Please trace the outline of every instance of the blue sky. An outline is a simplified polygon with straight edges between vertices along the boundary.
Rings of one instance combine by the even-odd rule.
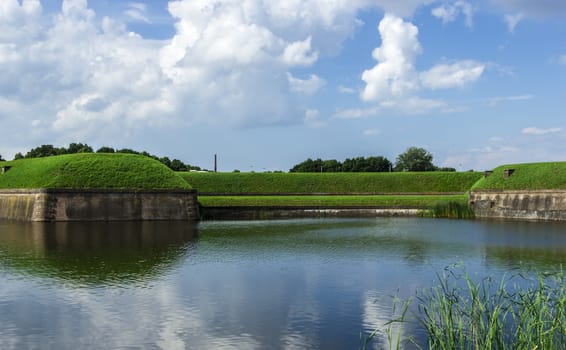
[[[480,170],[507,163],[566,160],[566,1],[491,0],[476,1],[392,0],[176,0],[127,1],[107,0],[1,0],[0,11],[0,153],[5,159],[41,144],[66,145],[71,142],[85,142],[96,148],[103,146],[134,148],[211,169],[214,154],[218,154],[220,171],[285,170],[308,158],[342,159],[359,156],[384,156],[392,160],[410,146],[423,147],[433,153],[435,165]]]

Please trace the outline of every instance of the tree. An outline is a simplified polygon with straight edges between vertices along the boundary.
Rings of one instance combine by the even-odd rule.
[[[437,168],[432,164],[433,155],[426,150],[422,148],[414,147],[409,147],[405,152],[401,154],[397,157],[396,162],[395,171],[433,171]]]
[[[100,148],[95,152],[98,153],[115,153],[115,152],[114,148],[105,146],[104,146]]]
[[[2,155],[0,155],[0,161],[5,161],[2,157]]]
[[[24,159],[24,157],[22,153],[19,152],[15,154],[14,159],[15,160]]]
[[[86,153],[93,153],[93,149],[89,145],[80,143],[71,143],[67,149],[66,152],[67,154]]]
[[[366,161],[367,163],[367,167],[365,171],[370,172],[388,172],[390,171],[392,167],[392,163],[386,158],[381,156],[376,156],[378,157],[368,157]]]
[[[52,156],[64,154],[67,152],[64,148],[56,148],[52,145],[48,144],[49,145],[42,145],[33,149],[26,153],[25,158],[36,158]]]
[[[323,161],[319,158],[320,159],[313,160],[309,157],[308,159],[296,165],[291,169],[290,168],[290,172],[321,172],[321,169],[324,169],[324,165]]]

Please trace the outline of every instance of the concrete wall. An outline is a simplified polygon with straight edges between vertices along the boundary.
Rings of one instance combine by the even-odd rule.
[[[199,220],[199,215],[196,191],[190,190],[163,190],[141,191],[113,190],[62,190],[42,189],[40,190],[0,190],[0,219],[8,219],[30,221],[103,221],[158,220]]]
[[[537,191],[500,191],[470,192],[470,204],[474,211],[476,217],[481,218],[495,218],[510,219],[533,220],[550,220],[559,221],[566,220],[566,191],[544,190]]]

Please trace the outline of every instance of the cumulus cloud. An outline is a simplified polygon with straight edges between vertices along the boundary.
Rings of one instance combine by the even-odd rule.
[[[477,80],[485,70],[485,64],[471,60],[465,60],[450,64],[441,64],[436,66],[425,72],[421,73],[421,80],[424,86],[428,88],[435,89],[460,87]]]
[[[291,73],[287,73],[287,77],[291,91],[308,95],[311,95],[315,93],[327,83],[324,80],[313,74],[310,75],[308,79],[301,79],[293,77]]]
[[[366,84],[361,94],[362,101],[377,103],[380,107],[393,108],[409,114],[416,114],[429,112],[436,109],[447,112],[457,110],[447,105],[444,101],[422,98],[415,95],[422,89],[442,89],[462,87],[479,79],[486,69],[486,64],[472,60],[464,60],[456,61],[450,64],[439,64],[423,72],[418,72],[415,67],[417,58],[422,50],[418,37],[418,28],[413,24],[391,14],[386,14],[379,25],[378,30],[382,40],[381,46],[375,49],[372,55],[378,62],[374,67],[363,72],[362,79]]]
[[[373,50],[372,55],[374,59],[378,61],[377,65],[371,69],[364,71],[362,75],[362,79],[366,84],[361,96],[364,101],[369,101],[382,100],[406,95],[418,89],[417,74],[414,66],[417,56],[421,53],[422,49],[418,39],[418,28],[412,24],[402,19],[391,14],[386,14],[379,24],[378,29],[382,42],[381,46]]]
[[[523,17],[525,17],[523,13],[518,13],[516,14],[508,14],[504,15],[504,21],[506,24],[510,33],[514,33],[516,27],[519,22],[525,18]]]
[[[461,13],[464,17],[466,26],[471,28],[473,24],[474,7],[470,3],[466,1],[459,0],[454,2],[446,3],[438,7],[433,8],[431,12],[433,16],[434,16],[442,20],[443,23],[447,23],[455,21]]]
[[[207,123],[239,126],[302,122],[305,112],[298,107],[291,92],[313,94],[325,84],[324,80],[313,74],[302,80],[292,75],[293,69],[307,67],[316,63],[321,56],[336,53],[345,39],[349,38],[360,24],[357,14],[360,9],[385,5],[395,7],[395,3],[386,0],[288,1],[263,0],[231,1],[182,0],[169,2],[168,8],[175,26],[175,36],[163,41],[150,40],[128,30],[126,24],[111,18],[98,16],[85,0],[63,0],[60,8],[53,13],[44,13],[39,0],[2,0],[0,8],[0,118],[5,133],[21,139],[17,130],[33,129],[25,135],[49,135],[49,143],[60,135],[65,141],[82,137],[94,143],[101,134],[111,140],[124,135],[124,130],[135,132],[147,127]],[[126,21],[150,22],[145,4],[131,1],[125,9]],[[423,2],[415,0],[404,5],[402,10],[410,11]],[[27,139],[32,143],[45,141]]]
[[[560,128],[551,128],[545,129],[534,127],[527,127],[522,130],[522,134],[529,135],[543,135],[561,132],[563,130]]]

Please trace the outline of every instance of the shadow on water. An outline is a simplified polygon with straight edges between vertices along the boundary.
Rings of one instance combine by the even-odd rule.
[[[93,286],[120,285],[131,283],[144,283],[163,274],[181,260],[196,243],[198,232],[196,224],[185,222],[152,222],[40,223],[0,222],[0,261],[2,265],[20,274],[37,277],[44,277],[78,285]]]

